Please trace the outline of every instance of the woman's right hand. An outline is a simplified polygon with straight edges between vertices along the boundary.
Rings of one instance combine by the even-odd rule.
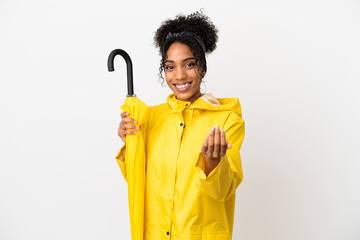
[[[136,134],[135,130],[138,130],[138,127],[132,124],[137,124],[137,121],[132,118],[128,117],[126,117],[130,115],[130,113],[126,112],[122,112],[121,115],[122,120],[119,125],[118,132],[119,137],[123,140],[124,143],[126,143],[126,135],[131,135]],[[133,130],[135,131],[130,131]]]

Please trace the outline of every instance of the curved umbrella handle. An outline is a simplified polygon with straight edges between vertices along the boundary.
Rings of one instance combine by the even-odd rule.
[[[114,49],[110,54],[108,58],[108,71],[112,72],[113,70],[114,72],[114,59],[116,55],[120,55],[125,59],[127,67],[127,82],[128,92],[127,97],[136,97],[136,95],[134,93],[133,81],[133,77],[132,62],[130,57],[124,50],[120,49]]]

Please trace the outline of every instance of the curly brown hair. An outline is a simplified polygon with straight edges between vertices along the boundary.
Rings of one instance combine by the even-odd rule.
[[[163,84],[165,79],[161,76],[164,69],[164,63],[167,58],[167,52],[170,46],[175,42],[179,42],[187,45],[194,55],[201,77],[203,72],[206,72],[207,68],[205,55],[210,53],[215,50],[218,37],[218,31],[214,24],[211,21],[208,16],[204,15],[202,11],[198,11],[187,16],[180,14],[175,17],[175,19],[166,19],[155,32],[154,39],[155,46],[159,48],[159,52],[161,56],[161,60],[159,70],[159,76]]]

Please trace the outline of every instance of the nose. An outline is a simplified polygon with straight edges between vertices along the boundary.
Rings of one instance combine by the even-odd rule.
[[[184,69],[182,68],[177,68],[175,73],[176,79],[177,80],[182,80],[186,78],[186,73]]]

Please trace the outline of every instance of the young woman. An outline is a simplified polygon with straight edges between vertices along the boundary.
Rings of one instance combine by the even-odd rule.
[[[235,191],[243,178],[241,162],[239,151],[244,137],[244,122],[241,115],[241,107],[237,98],[230,98],[218,99],[208,93],[203,94],[200,90],[200,85],[207,69],[205,54],[211,52],[216,48],[217,36],[217,30],[208,17],[201,13],[197,12],[188,16],[178,15],[175,19],[164,21],[155,34],[155,42],[160,51],[161,58],[160,77],[163,70],[167,84],[174,93],[168,96],[166,103],[150,108],[148,118],[141,130],[146,132],[146,155],[147,159],[146,176],[144,239],[208,240],[231,239],[233,227],[235,202]],[[131,118],[131,113],[123,112],[118,134],[125,143],[125,136],[135,134],[138,129],[136,119]],[[125,144],[116,157],[118,163],[125,177]]]

